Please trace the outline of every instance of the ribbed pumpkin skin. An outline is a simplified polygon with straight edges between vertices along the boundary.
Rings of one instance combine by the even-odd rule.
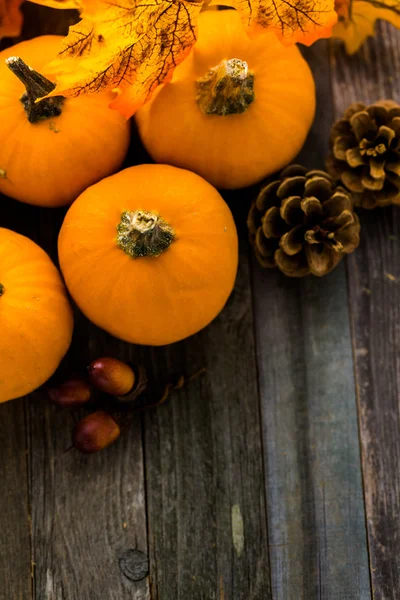
[[[88,186],[116,171],[123,162],[129,143],[130,133],[129,126],[121,115],[107,107],[113,95],[100,94],[65,100],[61,116],[30,124],[20,99],[25,90],[23,85],[5,64],[6,57],[20,56],[28,65],[54,81],[55,77],[43,70],[43,66],[54,57],[59,49],[61,36],[43,36],[16,45],[0,53],[0,139],[4,141],[0,146],[0,176],[0,192],[18,200],[31,204],[50,207],[70,204]]]
[[[216,190],[205,181],[191,172],[164,165],[143,165],[127,169],[98,183],[84,192],[68,211],[59,236],[59,256],[61,268],[69,291],[80,308],[90,320],[113,335],[132,343],[151,345],[164,345],[180,340],[202,329],[220,312],[233,288],[238,264],[238,245],[236,229],[230,210]],[[123,212],[136,210],[152,211],[159,214],[175,230],[176,240],[158,257],[132,258],[116,245],[117,226]]]
[[[238,13],[232,10],[219,11],[206,11],[200,14],[198,40],[190,55],[175,69],[171,83],[159,88],[150,102],[142,107],[135,116],[143,143],[155,161],[193,170],[218,188],[227,189],[247,186],[286,166],[300,151],[312,123],[315,111],[315,87],[311,71],[296,46],[284,47],[273,33],[265,33],[251,40],[246,33]],[[250,72],[254,73],[255,100],[244,113],[224,116],[203,114],[196,102],[197,80],[222,61],[231,58],[247,61]]]
[[[0,345],[0,402],[4,402],[30,393],[48,380],[55,371],[70,345],[73,327],[72,311],[59,273],[45,252],[31,240],[7,229],[0,228],[0,282],[4,288],[4,292],[0,297],[0,320],[1,324]]]

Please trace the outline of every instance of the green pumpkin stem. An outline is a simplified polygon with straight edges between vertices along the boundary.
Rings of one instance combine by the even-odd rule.
[[[36,123],[42,120],[62,115],[62,105],[65,99],[63,96],[56,96],[36,102],[39,98],[42,98],[54,90],[56,85],[41,74],[31,68],[19,57],[12,57],[6,59],[6,65],[18,78],[25,85],[26,91],[20,98],[30,123]]]
[[[249,71],[247,62],[234,58],[227,60],[223,60],[220,64],[213,68],[203,77],[197,80],[197,103],[202,112],[208,115],[215,115],[224,116],[232,114],[239,114],[246,111],[255,98],[254,89],[254,75]]]
[[[117,227],[117,246],[129,256],[133,258],[146,257],[158,257],[163,252],[167,250],[175,238],[175,233],[172,227],[163,219],[155,213],[141,210],[123,212],[121,216],[121,220]]]

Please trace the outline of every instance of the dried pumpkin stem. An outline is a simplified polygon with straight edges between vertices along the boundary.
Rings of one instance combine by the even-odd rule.
[[[36,123],[44,119],[51,118],[61,115],[63,102],[65,98],[61,96],[56,96],[36,102],[39,98],[42,98],[54,90],[56,85],[41,74],[31,68],[19,57],[10,57],[5,61],[8,67],[18,78],[25,85],[26,91],[20,98],[30,123]]]
[[[244,113],[255,99],[254,88],[254,75],[249,71],[247,62],[234,58],[228,60],[224,60],[217,66],[213,68],[203,77],[197,80],[197,94],[196,99],[199,107],[206,115],[213,114],[223,116]]]
[[[4,294],[5,290],[4,286],[0,283],[0,297]]]
[[[127,254],[133,258],[146,257],[157,257],[163,252],[168,249],[175,238],[175,233],[172,227],[163,219],[155,213],[141,210],[123,212],[121,216],[121,220],[117,228],[117,246]]]

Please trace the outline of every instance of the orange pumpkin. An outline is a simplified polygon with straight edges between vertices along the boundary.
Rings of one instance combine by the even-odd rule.
[[[48,256],[42,249],[29,239],[4,228],[0,228],[0,305],[1,325],[0,348],[0,402],[4,402],[30,393],[44,383],[54,372],[67,351],[71,341],[73,326],[72,311],[60,275]]]
[[[193,170],[218,188],[240,188],[254,183],[287,165],[301,149],[313,120],[315,109],[315,88],[311,71],[296,46],[284,47],[273,33],[265,33],[251,40],[246,33],[238,13],[232,10],[218,11],[206,11],[200,14],[198,40],[189,57],[175,69],[171,83],[158,88],[150,102],[142,107],[135,116],[143,143],[155,161]]]
[[[0,138],[3,142],[0,146],[0,192],[23,202],[44,206],[59,206],[69,204],[88,186],[117,170],[122,163],[128,147],[130,134],[128,125],[118,113],[107,108],[113,94],[102,94],[66,99],[61,97],[41,101],[35,104],[34,100],[55,88],[52,82],[29,70],[26,65],[40,71],[49,60],[56,55],[62,38],[58,36],[43,36],[14,46],[0,53]],[[25,63],[12,59],[5,63],[11,57],[21,57]],[[28,94],[24,95],[25,89],[18,76],[24,80]]]
[[[233,287],[238,263],[238,246],[236,228],[230,211],[218,192],[204,180],[191,172],[164,165],[142,165],[127,169],[98,183],[87,190],[77,199],[67,213],[59,238],[59,255],[61,268],[69,291],[84,314],[93,322],[115,336],[132,343],[152,345],[169,344],[195,333],[207,325],[222,309]]]

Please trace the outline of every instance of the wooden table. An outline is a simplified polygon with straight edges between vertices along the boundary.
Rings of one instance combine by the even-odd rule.
[[[75,338],[65,369],[85,365],[94,357],[107,354],[145,363],[153,377],[164,378],[175,372],[189,373],[206,366],[207,375],[179,393],[166,405],[139,415],[130,431],[108,450],[88,458],[75,452],[66,453],[73,424],[70,414],[50,405],[43,392],[0,406],[0,600],[370,600],[400,599],[400,412],[399,400],[400,340],[400,208],[362,212],[362,241],[359,250],[327,277],[290,280],[275,272],[261,270],[248,252],[245,221],[248,203],[231,193],[228,198],[236,217],[241,238],[241,259],[236,288],[224,311],[211,326],[185,342],[158,349],[139,348],[118,342],[77,315]],[[300,159],[309,167],[322,167],[330,125],[353,100],[374,101],[385,97],[400,100],[400,35],[388,25],[379,26],[379,36],[367,43],[356,57],[346,57],[340,45],[320,42],[304,52],[317,82],[318,108],[315,124]],[[1,198],[0,224],[33,237],[56,259],[57,231],[65,212],[36,209]],[[24,38],[40,33],[63,32],[76,15],[27,5]],[[135,136],[127,165],[146,159]]]

